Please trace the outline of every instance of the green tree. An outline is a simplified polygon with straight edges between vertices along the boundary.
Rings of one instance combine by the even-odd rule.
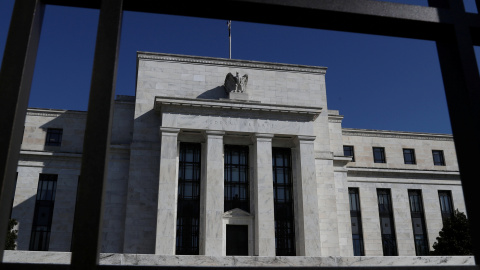
[[[439,237],[436,238],[437,242],[433,243],[433,250],[431,253],[431,255],[441,256],[439,255],[473,255],[473,248],[470,234],[470,230],[467,218],[465,214],[461,212],[460,213],[457,208],[454,212],[453,216],[445,221],[442,229],[439,233]]]
[[[7,233],[5,244],[5,250],[14,250],[16,247],[16,242],[18,230],[14,230],[14,226],[15,226],[19,223],[14,219],[10,219],[8,224]]]

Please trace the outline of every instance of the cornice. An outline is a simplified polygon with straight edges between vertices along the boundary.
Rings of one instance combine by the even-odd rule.
[[[169,54],[148,52],[137,52],[138,59],[147,60],[155,60],[169,62],[178,62],[207,65],[230,66],[244,68],[259,69],[266,70],[289,71],[305,73],[310,73],[325,74],[327,69],[326,67],[312,66],[265,62],[242,60],[220,58],[197,56],[193,56],[173,54]]]
[[[448,141],[453,141],[453,136],[449,134],[428,133],[412,132],[397,131],[379,130],[357,129],[347,128],[342,128],[342,136],[350,136],[373,137],[391,138],[408,139],[425,140]]]
[[[155,99],[155,103],[154,107],[156,111],[161,111],[162,106],[174,106],[195,108],[212,109],[232,110],[241,111],[254,111],[280,113],[302,115],[306,116],[307,115],[311,116],[314,120],[318,117],[322,110],[322,107],[311,107],[293,106],[272,104],[258,103],[245,102],[221,100],[194,99],[184,98],[168,97],[158,96]]]
[[[392,168],[384,168],[362,167],[353,167],[347,166],[348,171],[351,172],[362,172],[383,173],[399,173],[420,174],[441,175],[451,175],[460,176],[460,175],[459,171],[434,170],[422,170],[414,169]]]
[[[52,118],[63,116],[61,117],[78,118],[86,118],[87,112],[83,111],[63,110],[50,109],[32,108],[28,108],[27,111],[27,116],[33,116],[50,117],[54,117]]]
[[[342,121],[344,117],[343,115],[328,115],[328,122],[331,123],[342,123]]]

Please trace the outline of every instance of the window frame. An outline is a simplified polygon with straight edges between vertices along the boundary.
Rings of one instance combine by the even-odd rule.
[[[374,163],[387,163],[386,160],[386,155],[385,148],[383,147],[372,147],[373,155],[373,159]],[[381,156],[380,159],[377,159],[376,155],[377,151],[380,151],[378,152]]]
[[[39,176],[34,212],[32,223],[29,245],[29,251],[48,251],[49,247],[51,232],[54,211],[58,174],[45,174],[41,173]],[[39,217],[41,209],[47,209],[48,215],[46,224],[39,225]],[[51,193],[48,192],[50,189]]]
[[[394,216],[393,205],[391,193],[391,189],[387,189],[377,188],[377,195],[379,214],[379,219],[381,231],[382,247],[383,252],[383,256],[398,256],[398,243],[396,237],[395,221]],[[389,220],[388,224],[392,226],[388,229],[392,232],[389,234],[385,233],[385,230],[382,222],[385,218]],[[387,198],[388,204],[380,203],[386,200]],[[383,206],[387,205],[387,207],[380,207]],[[380,199],[382,195],[382,200]]]
[[[296,256],[295,214],[293,179],[292,152],[290,148],[283,148],[273,147],[272,152],[273,189],[274,203],[275,239],[275,248],[276,256]],[[282,184],[276,172],[277,170],[282,171]],[[282,156],[282,164],[277,164],[277,155]],[[284,200],[280,200],[278,194],[283,193]]]
[[[237,208],[238,208],[250,213],[250,188],[249,151],[249,146],[241,145],[226,145],[224,147],[224,212]],[[234,188],[238,188],[240,194],[237,202],[234,198],[230,200],[228,194],[230,194]],[[238,171],[238,181],[234,181],[233,176],[235,167]],[[233,162],[234,154],[239,153],[238,162]],[[242,162],[242,157],[244,158],[244,162]],[[241,195],[243,190],[244,196]],[[242,173],[243,175],[243,181],[242,181]]]
[[[351,162],[355,162],[355,153],[354,146],[352,145],[343,145],[343,148],[344,156],[349,157],[351,156],[352,158]],[[351,152],[351,155],[347,155],[346,153],[346,148],[351,148],[347,150],[347,151]]]
[[[418,164],[416,162],[415,149],[411,148],[404,148],[402,149],[404,160],[404,164],[410,165],[414,165]],[[409,161],[407,161],[407,156],[409,155],[411,160]],[[410,150],[410,153],[408,153],[409,152]],[[407,150],[407,153],[406,152]]]
[[[454,213],[454,207],[452,194],[451,190],[438,190],[439,202],[440,211],[442,219],[443,224],[444,224],[446,220],[452,217]],[[446,198],[448,202],[448,205],[445,205],[445,200],[442,198]]]
[[[427,231],[425,215],[425,211],[423,203],[423,197],[421,189],[408,189],[409,204],[411,217],[412,227],[412,231],[414,238],[414,242],[415,246],[416,256],[428,256],[430,251],[428,235]],[[415,219],[419,219],[422,227],[422,233],[420,234],[416,233],[415,223]]]
[[[47,128],[46,136],[45,141],[45,146],[61,146],[63,137],[63,129],[61,128]]]
[[[446,166],[445,158],[443,150],[432,150],[432,155],[434,166]],[[440,160],[437,161],[435,157],[438,156]]]
[[[353,224],[355,218],[358,224],[358,234],[354,234],[352,229],[352,240],[354,256],[365,256],[363,229],[361,210],[360,196],[358,186],[353,188],[348,188],[349,198],[351,225],[352,227],[356,225]],[[358,239],[355,239],[355,236],[358,236]],[[352,207],[354,205],[357,207]]]
[[[176,222],[175,245],[175,255],[199,255],[200,245],[200,201],[201,191],[202,147],[200,143],[188,143],[180,142],[178,164],[179,169],[178,174],[178,184],[177,213]],[[188,150],[192,150],[193,160],[188,162],[186,156]],[[185,196],[188,185],[191,186],[192,196]],[[185,177],[189,174],[186,174],[187,166],[192,168],[191,177]],[[191,213],[186,213],[183,208],[191,211]],[[191,244],[188,246],[185,244],[187,243]]]

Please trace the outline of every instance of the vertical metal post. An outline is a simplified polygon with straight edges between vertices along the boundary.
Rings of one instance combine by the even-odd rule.
[[[7,227],[14,190],[14,184],[23,132],[34,69],[44,11],[44,7],[40,0],[17,0],[14,6],[10,27],[3,58],[2,67],[0,71],[0,173],[0,261],[3,257]]]
[[[443,79],[454,139],[466,206],[467,214],[469,220],[476,264],[480,265],[480,234],[478,230],[480,224],[478,207],[474,206],[478,204],[476,187],[478,180],[478,158],[477,154],[480,150],[480,141],[478,137],[480,130],[480,77],[469,26],[462,19],[458,19],[452,29],[444,34],[449,36],[447,41],[436,41]],[[463,2],[455,0],[444,1],[452,11],[464,12]]]
[[[101,236],[104,198],[107,174],[113,109],[113,102],[115,90],[117,66],[123,8],[123,0],[102,0],[98,26],[88,110],[83,150],[81,169],[77,193],[72,242],[72,269],[95,269],[98,264],[101,244]]]

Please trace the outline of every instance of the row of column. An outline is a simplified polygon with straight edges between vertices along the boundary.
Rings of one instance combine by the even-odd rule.
[[[200,255],[219,256],[224,255],[223,246],[223,238],[224,190],[223,131],[205,131],[205,141],[202,151],[202,168],[200,206],[200,247]],[[314,150],[313,143],[315,136],[298,136],[297,145],[293,150],[294,192],[296,227],[296,248],[298,256],[320,256],[320,235],[317,187],[316,183]],[[254,134],[253,154],[253,178],[250,182],[254,189],[252,214],[254,215],[254,255],[261,256],[275,256],[275,234],[272,159],[272,142],[273,134]],[[175,255],[178,176],[178,134],[181,129],[160,127],[161,141],[156,240],[155,254],[170,255]]]

